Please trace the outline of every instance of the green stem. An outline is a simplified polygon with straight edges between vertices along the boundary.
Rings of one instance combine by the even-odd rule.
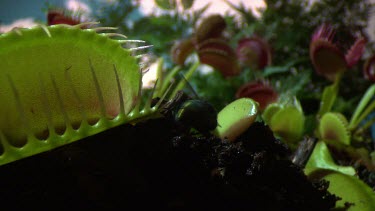
[[[153,98],[160,97],[163,93],[162,91],[162,87],[164,82],[163,75],[163,70],[164,60],[163,58],[159,58],[157,62],[156,72],[157,78],[157,80],[155,86],[155,90],[153,96]]]
[[[198,61],[196,62],[192,65],[188,71],[184,76],[185,78],[186,79],[185,81],[184,79],[179,82],[176,87],[173,91],[171,95],[171,98],[173,98],[179,90],[182,90],[185,85],[187,81],[192,75],[196,70],[200,64],[200,62]]]
[[[349,126],[350,129],[355,128],[360,121],[358,121],[359,116],[365,107],[367,105],[374,95],[375,91],[375,83],[368,88],[366,92],[362,98],[355,111],[350,121]]]
[[[375,117],[367,121],[366,122],[363,126],[359,127],[354,133],[356,135],[363,133],[365,131],[371,126],[375,123]]]
[[[372,112],[373,112],[373,111],[375,108],[375,101],[373,101],[365,110],[356,120],[351,126],[350,129],[356,128],[360,122]]]
[[[340,74],[337,74],[336,79],[332,85],[325,87],[325,89],[324,89],[321,101],[321,105],[318,115],[319,118],[325,114],[325,113],[330,111],[336,99],[338,93],[339,85],[340,82],[342,77],[342,73],[338,73]]]
[[[160,92],[159,92],[157,97],[161,97],[165,92],[171,84],[171,82],[174,76],[179,72],[181,68],[180,66],[177,66],[173,68],[166,76],[163,81],[163,84],[160,86],[162,86]]]

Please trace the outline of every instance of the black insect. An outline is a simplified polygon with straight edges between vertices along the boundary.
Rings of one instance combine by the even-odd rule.
[[[161,114],[167,118],[171,118],[181,129],[187,131],[193,128],[203,134],[207,133],[213,130],[217,127],[217,112],[215,108],[210,104],[206,101],[199,99],[194,99],[192,98],[182,91],[178,91],[175,97],[163,105],[161,110]]]

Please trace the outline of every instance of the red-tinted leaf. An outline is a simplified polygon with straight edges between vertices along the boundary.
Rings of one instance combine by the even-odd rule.
[[[350,68],[356,64],[362,56],[364,52],[366,43],[367,43],[366,39],[362,38],[360,38],[356,40],[356,41],[351,47],[346,54],[345,58],[347,63],[347,66]]]
[[[312,42],[318,40],[324,40],[332,42],[333,39],[335,34],[335,30],[333,28],[330,24],[324,23],[326,24],[322,24],[314,33],[312,37]]]
[[[347,67],[347,63],[343,54],[335,45],[330,42],[326,40],[317,40],[312,42],[310,46],[310,57],[313,64],[318,74],[325,76],[328,80],[334,81],[336,77],[337,73],[345,71]]]
[[[191,39],[187,39],[179,41],[172,47],[171,54],[172,52],[172,58],[174,62],[180,65],[183,65],[186,59],[194,50],[195,49],[193,43]]]
[[[245,97],[250,98],[254,100],[259,103],[259,108],[262,112],[270,103],[277,101],[278,97],[278,95],[276,91],[270,86],[265,83],[261,82],[250,82],[240,87],[236,93],[236,98],[240,98]]]
[[[198,43],[210,38],[215,38],[220,37],[223,31],[226,27],[226,23],[224,19],[221,15],[216,14],[207,17],[204,19],[202,21],[196,30],[196,39]]]
[[[238,46],[236,50],[237,55],[239,60],[244,64],[250,66],[253,70],[257,70],[262,69],[266,66],[270,64],[271,64],[271,53],[269,45],[263,40],[261,38],[255,37],[251,37],[253,38],[246,38],[242,39],[238,42]]]
[[[225,76],[232,76],[240,74],[240,69],[234,51],[224,40],[220,39],[210,39],[205,41],[197,47],[199,58],[201,63],[209,65],[213,67],[217,70],[221,72]]]
[[[47,24],[49,25],[64,24],[71,25],[75,25],[81,23],[80,19],[75,17],[72,17],[68,15],[62,10],[49,10],[47,14]]]

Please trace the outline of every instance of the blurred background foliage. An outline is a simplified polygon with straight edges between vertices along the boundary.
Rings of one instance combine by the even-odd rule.
[[[313,31],[321,24],[329,22],[338,30],[334,41],[342,45],[345,52],[358,36],[366,37],[369,42],[366,48],[366,52],[360,63],[346,72],[341,84],[339,96],[333,109],[344,114],[350,115],[370,82],[364,79],[362,72],[363,60],[374,53],[374,45],[365,31],[368,25],[369,18],[373,11],[373,6],[369,1],[345,0],[322,0],[318,1],[300,0],[265,0],[266,7],[259,10],[260,16],[255,15],[253,11],[242,4],[236,5],[226,2],[239,14],[221,14],[226,22],[225,35],[234,49],[241,38],[256,35],[261,37],[268,42],[272,50],[272,65],[268,66],[259,74],[249,68],[242,68],[240,75],[232,77],[223,77],[217,70],[206,74],[198,70],[190,80],[191,85],[201,98],[206,99],[218,109],[234,100],[237,89],[243,84],[260,78],[269,82],[279,93],[296,96],[301,102],[304,112],[308,115],[317,113],[323,88],[331,82],[316,74],[309,58],[309,45]],[[99,10],[95,13],[93,18],[108,26],[118,26],[120,31],[132,39],[140,39],[153,46],[147,53],[148,63],[152,63],[158,58],[162,57],[165,61],[165,72],[177,65],[173,63],[171,56],[171,48],[176,41],[192,36],[197,25],[203,18],[208,7],[215,6],[209,4],[197,11],[191,11],[194,0],[154,0],[162,12],[144,16],[139,9],[141,1],[119,0],[112,4],[98,5]],[[182,69],[188,69],[189,63],[188,61]],[[200,65],[199,70],[206,69],[205,65]]]

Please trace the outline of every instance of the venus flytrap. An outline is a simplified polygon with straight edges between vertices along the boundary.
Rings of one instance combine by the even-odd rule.
[[[375,92],[375,86],[369,87],[356,108],[349,122],[343,114],[331,111],[338,93],[341,79],[346,70],[356,64],[363,54],[366,40],[362,38],[357,39],[350,49],[345,54],[332,42],[335,32],[331,26],[327,24],[323,24],[314,34],[310,46],[310,56],[317,73],[324,76],[329,80],[333,81],[332,85],[326,87],[322,95],[320,108],[317,114],[318,124],[314,135],[319,139],[304,169],[305,173],[312,179],[322,179],[330,181],[329,191],[342,198],[336,205],[338,209],[345,207],[345,203],[353,203],[348,210],[373,210],[375,206],[375,195],[369,186],[362,182],[357,176],[356,170],[351,166],[343,166],[337,165],[332,157],[329,147],[333,148],[338,151],[350,157],[352,161],[366,167],[368,170],[373,171],[375,166],[368,152],[365,148],[354,147],[353,143],[358,132],[367,129],[374,120],[370,120],[362,126],[359,126],[375,107],[375,103],[369,103]]]
[[[345,116],[340,113],[334,112],[328,112],[324,113],[319,120],[318,129],[317,127],[316,134],[318,138],[325,141],[326,143],[335,148],[346,153],[355,160],[359,161],[369,169],[375,169],[375,163],[371,159],[368,151],[363,148],[355,147],[353,146],[352,142],[359,142],[363,141],[363,137],[362,133],[370,127],[373,123],[375,119],[364,120],[375,108],[375,102],[370,102],[375,92],[375,86],[371,85],[361,99],[349,121],[347,120]]]
[[[325,112],[319,120],[318,126],[316,130],[316,135],[318,139],[318,142],[306,166],[305,170],[306,174],[310,174],[312,172],[317,169],[329,169],[333,170],[338,171],[345,174],[354,175],[355,171],[352,167],[347,167],[339,166],[335,164],[332,158],[331,153],[328,148],[327,144],[332,147],[339,151],[343,152],[349,156],[354,160],[365,166],[367,168],[371,170],[375,169],[374,164],[371,160],[368,151],[363,148],[353,147],[352,145],[353,133],[350,129],[350,124],[346,117],[340,113],[334,112]],[[358,106],[354,115],[352,116],[359,116],[355,113],[360,113],[358,108],[364,108],[363,104],[366,100],[369,95],[365,95],[361,102]]]
[[[333,81],[337,80],[339,74],[341,74],[347,70],[355,65],[359,60],[364,52],[364,48],[367,41],[363,38],[359,37],[347,51],[343,52],[340,48],[341,46],[337,43],[333,42],[336,31],[330,24],[323,24],[318,28],[317,28],[312,37],[310,44],[310,57],[313,64],[317,73],[327,78],[328,80]]]
[[[333,84],[325,88],[322,95],[321,105],[318,114],[319,118],[325,113],[330,111],[334,103],[337,96],[340,82],[343,74],[357,63],[363,54],[367,42],[366,39],[359,37],[346,52],[340,51],[341,46],[333,41],[336,32],[332,25],[325,23],[315,30],[310,43],[310,58],[317,74],[321,75],[333,82]]]
[[[286,97],[281,96],[279,101],[268,105],[262,114],[262,118],[264,121],[271,129],[274,133],[276,137],[278,137],[292,149],[295,149],[299,143],[302,139],[304,128],[305,117],[303,111],[299,102],[295,97]]]
[[[353,142],[357,142],[362,140],[359,134],[369,127],[373,120],[369,120],[362,125],[359,124],[374,109],[371,104],[366,107],[375,91],[373,87],[370,87],[361,100],[351,118],[349,122],[344,115],[340,113],[326,110],[318,120],[318,125],[316,129],[315,134],[319,140],[324,142],[338,151],[344,153],[354,161],[364,166],[370,170],[375,170],[375,163],[371,159],[370,155],[367,149],[353,145]],[[330,154],[330,150],[326,150],[324,154]],[[319,155],[315,157],[311,157],[311,159],[318,159]],[[321,162],[325,163],[325,161],[312,161],[317,163]],[[324,96],[322,100],[324,102]]]
[[[340,113],[332,112],[327,112],[321,118],[317,129],[319,134],[319,138],[325,140],[330,143],[335,145],[342,144],[340,145],[350,146],[351,142],[351,135],[349,130],[348,129],[348,122],[345,117],[345,116]]]
[[[369,189],[369,187],[362,183],[357,177],[357,170],[351,166],[344,166],[336,164],[331,153],[330,149],[345,155],[353,162],[366,168],[370,171],[375,171],[375,164],[370,155],[369,151],[363,147],[355,147],[353,143],[355,135],[351,129],[350,131],[350,124],[346,117],[340,113],[332,112],[326,112],[319,120],[318,126],[316,130],[316,134],[318,141],[304,169],[305,174],[311,177],[316,177],[313,175],[320,175],[316,172],[324,171],[332,171],[332,176],[328,177],[330,182],[334,183],[334,187],[337,187],[347,185],[353,185],[353,190],[356,189],[357,193],[349,193],[349,191],[342,189],[332,188],[332,191],[339,196],[348,196],[353,195],[352,198],[344,197],[347,201],[354,202],[357,200],[357,196],[365,194],[367,199],[373,199],[375,195],[367,190],[361,190],[358,188],[365,185],[365,189]],[[361,102],[358,106],[352,118],[352,121],[359,114],[361,109],[363,110],[365,102],[367,101],[372,89],[369,89],[370,93],[365,94]],[[363,206],[367,208],[368,207],[373,207],[375,201],[370,202]],[[354,207],[356,208],[352,210],[361,210],[363,209],[362,205]],[[345,179],[338,182],[336,177]],[[343,174],[348,175],[347,177],[339,176]],[[321,179],[326,179],[325,177],[317,176]]]
[[[121,46],[130,42],[135,44],[144,42],[137,40],[126,40],[124,35],[110,32],[104,33],[100,32],[115,29],[110,27],[93,27],[95,23],[90,22],[72,26],[63,24],[50,26],[40,26],[24,29],[18,29],[0,35],[0,82],[1,86],[0,93],[1,102],[0,109],[0,165],[15,161],[30,156],[70,143],[122,124],[135,122],[153,115],[161,104],[162,97],[156,105],[151,105],[151,98],[141,108],[141,85],[142,73],[139,68],[137,52],[148,46],[141,46],[127,49]],[[157,95],[165,96],[157,89]],[[87,29],[81,29],[88,25],[93,28]],[[123,39],[112,39],[114,37]]]
[[[357,107],[350,121],[349,122],[343,114],[331,111],[339,92],[339,87],[341,79],[346,70],[350,68],[357,63],[363,54],[366,41],[364,38],[358,38],[347,52],[342,52],[340,49],[338,44],[333,42],[335,31],[331,25],[327,24],[323,24],[315,31],[310,44],[310,57],[317,73],[332,81],[334,83],[324,89],[321,99],[320,108],[317,114],[318,125],[314,134],[319,140],[323,140],[328,144],[340,150],[344,151],[354,158],[358,159],[365,160],[366,166],[370,167],[373,166],[366,157],[363,157],[363,153],[358,153],[356,149],[352,147],[351,143],[353,138],[353,132],[359,124],[374,109],[375,105],[370,105],[366,107],[375,92],[375,87],[370,87]]]
[[[351,166],[344,166],[336,164],[332,156],[327,144],[339,151],[343,152],[350,157],[352,161],[364,166],[371,171],[375,170],[374,164],[367,150],[363,148],[356,148],[352,146],[353,133],[350,129],[350,124],[342,114],[333,112],[327,112],[320,118],[317,130],[317,134],[320,140],[317,143],[304,169],[305,174],[312,180],[325,180],[330,182],[328,190],[342,199],[336,203],[336,208],[339,209],[346,207],[347,204],[351,204],[349,210],[359,211],[366,210],[373,210],[375,206],[375,195],[373,191],[370,187],[358,178],[356,169]],[[351,122],[355,122],[355,121],[365,106],[368,96],[371,96],[372,89],[370,87],[369,92],[365,94],[352,117]],[[356,125],[352,123],[352,126]]]
[[[237,137],[247,130],[256,119],[258,114],[258,103],[250,98],[241,98],[236,100],[229,104],[225,107],[219,112],[217,117],[218,125],[215,131],[215,135],[222,139],[226,139],[230,141],[234,141]]]
[[[345,125],[347,132],[358,135],[370,127],[375,120],[374,119],[364,120],[368,115],[372,113],[375,108],[375,103],[374,101],[370,103],[375,93],[375,85],[371,85],[367,90],[354,111],[353,115],[351,117],[349,123],[342,114],[338,114],[343,123],[346,122]],[[326,121],[322,120],[326,113],[332,113],[328,111],[330,111],[334,102],[334,97],[335,99],[337,95],[338,87],[334,84],[325,89],[322,98],[321,106],[320,110],[318,114],[321,117],[320,121]],[[323,125],[319,127],[323,130]],[[344,141],[347,142],[349,141]]]

